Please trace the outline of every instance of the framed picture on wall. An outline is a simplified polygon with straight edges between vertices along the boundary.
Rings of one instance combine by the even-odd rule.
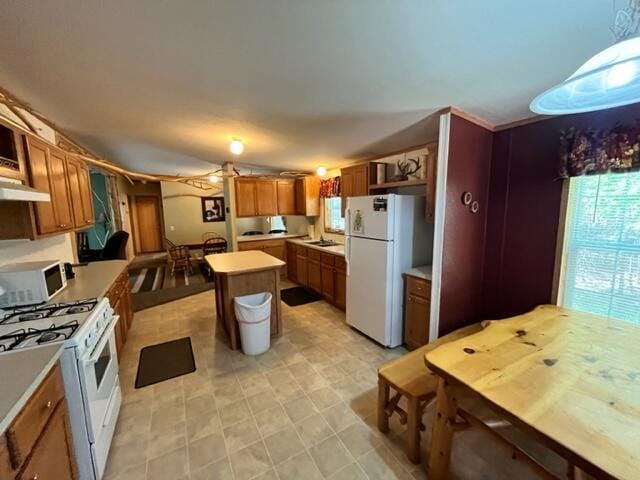
[[[218,222],[225,221],[225,212],[224,197],[202,197],[201,200],[202,206],[202,210],[203,222]]]

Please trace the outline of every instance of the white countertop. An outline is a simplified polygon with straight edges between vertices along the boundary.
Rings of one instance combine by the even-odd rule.
[[[22,409],[57,361],[64,349],[63,343],[52,345],[26,350],[20,350],[0,355],[0,434],[5,431]]]
[[[269,234],[255,235],[241,236],[237,237],[237,241],[240,242],[258,241],[267,240],[275,240],[282,239],[297,238],[306,237],[306,234],[292,234],[288,233],[286,234]]]
[[[416,267],[410,269],[403,273],[406,275],[431,281],[432,279],[432,265],[425,265]]]
[[[216,274],[220,274],[235,275],[274,269],[277,269],[285,265],[285,262],[264,252],[255,250],[248,250],[250,251],[235,252],[214,254],[205,256],[205,259],[209,264]]]
[[[296,244],[303,245],[309,248],[313,248],[322,252],[329,253],[341,256],[345,255],[344,249],[344,245],[340,244],[335,246],[323,247],[316,245],[309,244],[308,242],[315,241],[317,240],[307,239],[304,240],[300,239],[290,239],[286,241]]]
[[[126,260],[112,260],[108,261],[94,262],[89,263],[85,266],[77,266],[73,268],[75,274],[75,278],[68,281],[67,286],[64,290],[57,295],[53,297],[49,303],[56,303],[80,300],[91,298],[100,298],[104,297],[110,287],[125,268],[127,268],[129,262]]]

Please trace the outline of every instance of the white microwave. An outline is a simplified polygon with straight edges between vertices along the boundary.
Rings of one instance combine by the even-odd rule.
[[[52,261],[24,262],[7,265],[0,267],[0,287],[6,291],[0,297],[0,307],[40,304],[48,301],[66,287],[67,283],[64,266],[62,261]]]

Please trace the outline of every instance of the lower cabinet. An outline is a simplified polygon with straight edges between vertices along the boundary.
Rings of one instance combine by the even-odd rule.
[[[340,255],[322,252],[316,249],[294,244],[288,242],[287,249],[289,259],[295,258],[295,271],[295,277],[291,277],[291,272],[289,279],[303,286],[310,288],[323,296],[325,300],[339,308],[345,311],[346,303],[346,264],[344,258]]]
[[[430,301],[430,295],[431,285],[428,280],[410,276],[406,276],[405,306],[404,317],[404,342],[409,349],[413,350],[427,344],[429,339]]]
[[[244,251],[257,250],[262,251],[287,263],[287,253],[284,239],[277,239],[275,240],[264,240],[240,242],[238,244],[239,251]],[[287,268],[285,265],[281,270],[281,277],[287,277]]]
[[[287,260],[286,258],[287,266],[287,276],[289,280],[293,282],[297,282],[297,270],[296,251],[296,247],[294,244],[287,242],[286,247]]]
[[[65,402],[63,381],[60,366],[56,365],[52,369],[0,439],[0,472],[2,480],[52,479],[75,480],[77,476],[75,458],[66,401]]]
[[[131,289],[129,283],[129,278],[128,271],[125,269],[112,285],[106,295],[115,314],[120,317],[118,323],[115,327],[115,331],[116,347],[119,355],[128,337],[128,332],[132,325],[134,316]]]

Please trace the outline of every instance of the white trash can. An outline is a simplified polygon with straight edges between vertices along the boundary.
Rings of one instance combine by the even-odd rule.
[[[243,354],[250,355],[258,355],[267,351],[270,346],[270,320],[272,293],[265,292],[251,295],[235,297],[234,302],[235,315],[239,325]]]

